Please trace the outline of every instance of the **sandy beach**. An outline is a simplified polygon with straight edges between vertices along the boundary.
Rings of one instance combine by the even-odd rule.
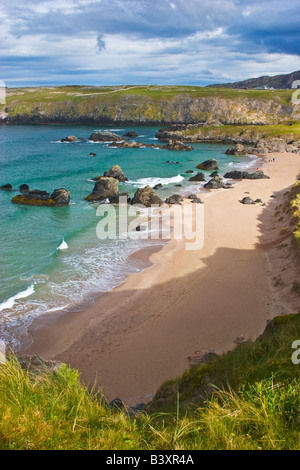
[[[290,290],[292,282],[299,277],[299,269],[290,246],[290,227],[283,231],[286,220],[277,216],[277,208],[284,200],[285,193],[298,177],[300,170],[300,154],[271,154],[276,160],[271,162],[269,155],[264,158],[263,170],[271,179],[238,181],[232,189],[210,190],[200,196],[204,203],[204,246],[198,250],[186,250],[185,240],[173,240],[161,247],[156,245],[134,255],[139,261],[149,263],[149,267],[140,273],[130,275],[122,285],[96,299],[95,304],[87,310],[41,317],[34,321],[30,327],[33,343],[24,353],[38,354],[45,359],[55,359],[65,362],[80,371],[82,382],[91,385],[96,381],[109,401],[119,396],[128,405],[149,401],[163,382],[180,376],[189,366],[188,357],[196,351],[214,351],[220,354],[233,348],[237,337],[255,339],[264,329],[267,321],[277,315],[297,312],[300,308],[300,298]],[[260,198],[265,204],[243,205],[239,201],[247,195],[254,199]],[[279,274],[280,282],[273,282]],[[286,246],[278,247],[284,241]]]

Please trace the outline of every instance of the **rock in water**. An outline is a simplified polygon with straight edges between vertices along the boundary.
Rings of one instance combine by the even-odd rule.
[[[89,140],[96,142],[105,142],[118,141],[123,140],[118,135],[107,131],[105,132],[95,132],[90,135]]]
[[[70,200],[70,192],[63,188],[58,189],[54,190],[50,197],[52,199],[55,201],[55,205],[60,206],[64,206],[69,204]]]
[[[125,137],[136,137],[138,136],[137,132],[133,130],[134,131],[130,131],[128,132],[124,135],[122,136]]]
[[[191,146],[185,144],[180,141],[169,140],[167,144],[165,146],[166,149],[170,150],[185,151],[190,151],[195,149]]]
[[[147,186],[143,188],[139,188],[134,195],[133,199],[131,200],[131,204],[141,204],[145,206],[145,207],[149,207],[152,205],[159,205],[159,206],[163,204],[163,202],[159,197],[148,184]]]
[[[124,174],[122,170],[119,165],[115,165],[109,170],[104,172],[104,177],[111,177],[116,179],[120,182],[124,182],[129,180],[128,179]]]
[[[238,143],[238,144],[234,145],[236,146],[230,148],[226,150],[225,154],[230,155],[245,155],[245,154],[247,151],[243,145]]]
[[[200,169],[208,171],[214,170],[218,170],[218,163],[216,159],[210,159],[201,163],[196,167],[199,169]]]
[[[199,172],[194,176],[190,177],[189,180],[191,182],[197,182],[201,181],[201,182],[205,181],[205,177],[204,173],[200,172]]]
[[[76,136],[69,136],[60,140],[62,141],[60,142],[75,142],[77,140]]]
[[[13,189],[11,184],[5,184],[1,186],[0,185],[0,189],[4,191],[12,191]]]
[[[51,195],[48,192],[39,190],[32,190],[27,192],[20,195],[15,196],[12,200],[13,203],[28,205],[45,206],[61,206],[68,205],[70,201],[70,192],[63,188],[55,190]]]
[[[21,184],[19,188],[20,192],[28,192],[30,189],[28,185],[26,184]]]
[[[119,197],[119,187],[118,189],[119,182],[117,179],[110,177],[100,177],[94,186],[92,193],[86,197],[86,200],[91,201],[102,201],[108,199],[113,198],[114,200]]]

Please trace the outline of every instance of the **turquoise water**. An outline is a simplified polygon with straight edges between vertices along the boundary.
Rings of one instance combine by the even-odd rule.
[[[71,202],[69,207],[34,207],[11,204],[11,199],[18,191],[10,192],[0,191],[1,206],[1,264],[0,317],[1,337],[17,349],[20,341],[24,341],[26,329],[35,316],[59,309],[78,309],[88,305],[96,296],[111,289],[125,280],[127,274],[138,271],[141,267],[129,259],[129,255],[144,246],[146,242],[141,240],[98,240],[95,228],[100,219],[96,214],[97,205],[83,200],[92,190],[94,183],[89,179],[101,175],[115,164],[119,164],[129,181],[120,185],[120,192],[127,191],[132,196],[137,188],[162,182],[163,186],[157,193],[163,198],[176,192],[190,192],[200,186],[188,183],[189,174],[184,173],[189,169],[195,170],[195,166],[205,159],[214,158],[218,160],[221,174],[232,167],[246,167],[254,164],[253,158],[225,156],[227,145],[215,144],[194,144],[194,150],[190,152],[167,151],[153,148],[131,149],[110,148],[107,143],[93,143],[88,141],[89,135],[95,130],[108,130],[122,135],[131,130],[135,130],[139,136],[133,140],[148,143],[156,143],[155,134],[158,128],[147,127],[114,128],[87,126],[44,126],[17,125],[0,127],[1,151],[1,162],[0,185],[9,183],[17,190],[20,184],[27,183],[31,189],[39,189],[51,192],[55,189],[64,187],[71,192]],[[61,143],[60,139],[72,134],[85,140],[72,143]],[[68,249],[57,250],[64,239]],[[96,157],[91,157],[90,152],[96,153]]]

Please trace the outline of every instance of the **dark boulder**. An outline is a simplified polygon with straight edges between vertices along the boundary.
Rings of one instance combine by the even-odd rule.
[[[133,137],[137,137],[138,135],[136,131],[131,131],[127,132],[124,136],[123,134],[123,137],[128,137],[130,138]]]
[[[70,192],[63,188],[58,189],[54,190],[50,197],[52,199],[55,201],[55,205],[60,206],[64,206],[69,204],[70,202]]]
[[[199,198],[194,198],[190,201],[193,203],[198,203],[203,204],[203,201]]]
[[[111,177],[116,179],[120,182],[124,182],[129,180],[128,179],[124,174],[120,166],[119,165],[115,165],[109,170],[104,172],[104,177]]]
[[[60,140],[62,141],[60,142],[75,142],[77,140],[76,136],[69,136]]]
[[[168,204],[177,204],[181,205],[181,201],[183,201],[183,197],[181,195],[175,194],[167,198],[165,202]]]
[[[102,177],[97,180],[91,194],[86,197],[86,200],[91,201],[102,201],[111,198],[119,198],[119,191],[118,187],[119,183],[117,179],[110,177]]]
[[[28,192],[30,189],[28,185],[26,184],[21,184],[19,188],[20,192]]]
[[[230,155],[244,155],[248,152],[247,151],[243,145],[238,143],[233,147],[230,148],[226,150],[225,154]]]
[[[203,162],[198,165],[197,164],[197,169],[200,169],[208,171],[217,170],[218,170],[218,163],[216,159],[210,159]]]
[[[225,178],[238,179],[236,180],[243,179],[269,179],[269,176],[265,175],[263,171],[262,170],[258,170],[252,173],[246,172],[248,171],[244,171],[232,170],[234,171],[227,172],[224,176]]]
[[[140,204],[146,206],[144,207],[149,207],[152,205],[159,205],[159,206],[163,204],[163,201],[159,197],[148,184],[147,186],[143,188],[139,188],[134,195],[134,196],[131,201],[132,205],[136,204]]]
[[[205,181],[205,177],[204,173],[200,172],[199,172],[194,176],[190,177],[189,180],[191,182],[203,182]]]
[[[220,176],[215,176],[207,183],[203,186],[207,189],[215,189],[224,188],[224,185],[223,178],[219,177]]]
[[[248,197],[244,197],[241,202],[243,204],[249,205],[251,204],[255,204],[255,201],[251,199],[251,198],[247,196]]]
[[[13,189],[12,185],[10,184],[5,184],[1,186],[0,185],[0,190],[7,191],[12,191]]]
[[[185,151],[189,151],[193,150],[193,147],[185,144],[180,141],[169,140],[167,144],[164,147],[169,150]]]
[[[119,135],[106,131],[102,132],[95,132],[90,135],[89,139],[90,141],[99,142],[105,142],[118,141],[122,140]]]
[[[20,195],[15,196],[12,200],[13,203],[26,205],[47,206],[61,206],[68,205],[70,201],[70,195],[69,191],[68,191],[63,188],[55,190],[51,195],[48,192],[40,190],[32,190],[27,192]]]

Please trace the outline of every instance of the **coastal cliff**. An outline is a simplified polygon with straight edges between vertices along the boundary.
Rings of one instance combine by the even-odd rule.
[[[300,118],[300,107],[292,102],[293,90],[239,90],[184,86],[144,86],[110,87],[65,86],[59,87],[18,88],[7,90],[6,104],[1,107],[0,123],[19,123],[42,124],[59,123],[82,124],[129,124],[162,125],[178,123],[183,124],[205,123],[209,125],[258,125],[292,123]]]

